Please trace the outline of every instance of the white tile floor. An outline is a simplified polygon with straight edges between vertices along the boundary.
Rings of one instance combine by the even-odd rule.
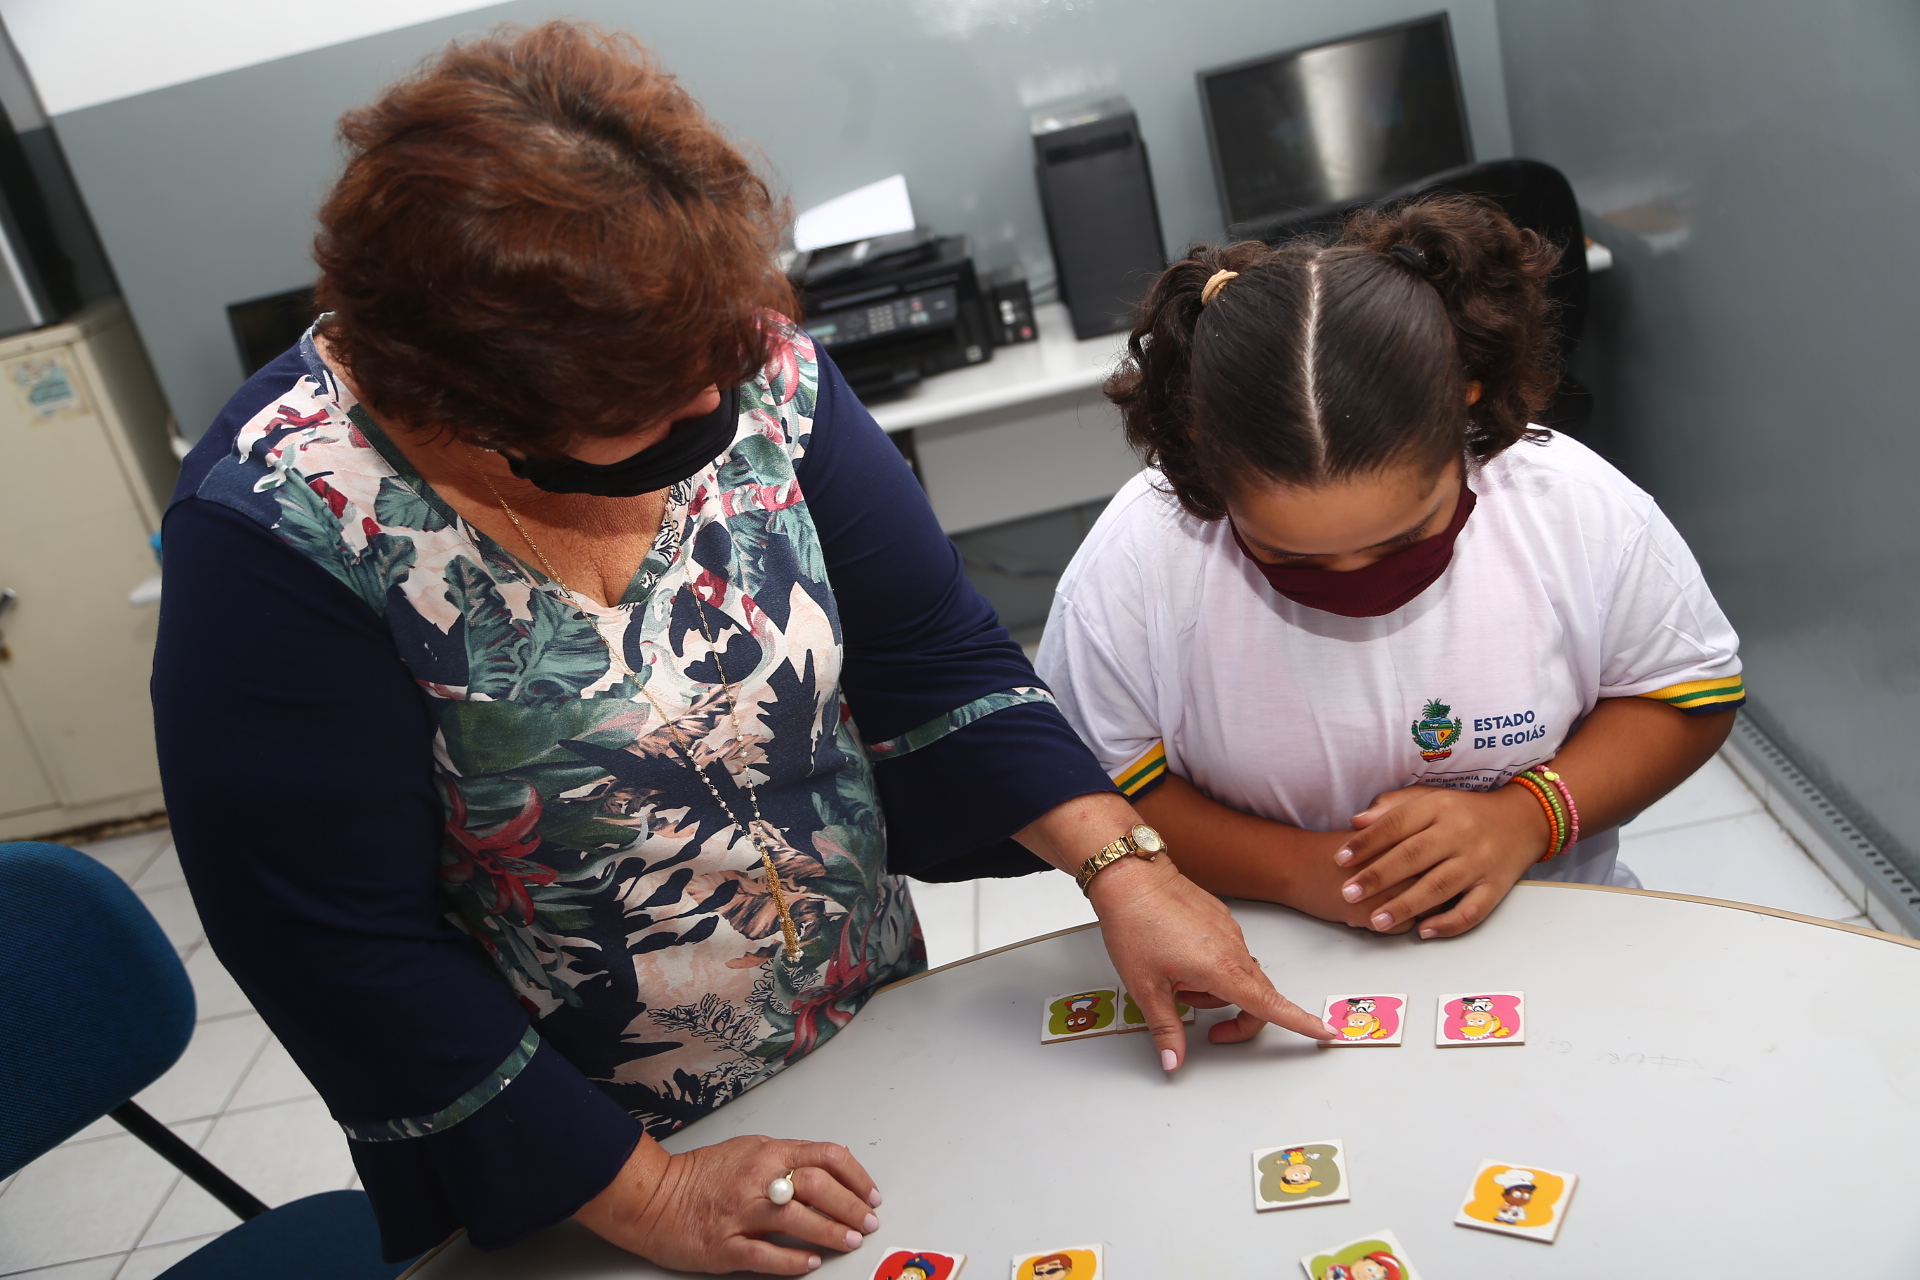
[[[134,886],[186,961],[200,1007],[195,1036],[179,1063],[136,1100],[270,1206],[318,1192],[357,1185],[344,1139],[304,1077],[267,1030],[206,944],[165,831],[101,842],[86,849]],[[109,1119],[83,1131],[0,1185],[0,1277],[31,1276],[38,1280],[150,1280],[235,1222],[232,1215]],[[1772,818],[1725,761],[1717,758],[1624,830],[1622,856],[1648,888],[1737,900],[1865,925],[1867,920]],[[1082,896],[1065,875],[1047,874],[1014,880],[914,887],[934,966],[1093,919]]]

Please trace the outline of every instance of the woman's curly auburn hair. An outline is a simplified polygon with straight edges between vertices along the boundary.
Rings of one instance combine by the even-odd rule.
[[[1562,248],[1512,223],[1497,205],[1477,197],[1438,195],[1351,216],[1337,242],[1307,238],[1272,247],[1258,242],[1196,246],[1159,276],[1141,305],[1122,366],[1106,385],[1106,394],[1120,408],[1130,444],[1160,473],[1187,512],[1206,521],[1224,517],[1226,500],[1249,481],[1310,488],[1404,463],[1435,469],[1462,455],[1483,462],[1538,432],[1530,426],[1559,384],[1558,357],[1547,281],[1561,260]],[[1207,282],[1222,270],[1238,273],[1203,302]],[[1468,384],[1478,382],[1482,393],[1468,406]]]
[[[411,430],[446,430],[467,443],[552,455],[577,436],[615,436],[661,420],[713,383],[726,387],[749,381],[770,358],[776,338],[768,313],[793,314],[793,293],[773,258],[788,209],[677,81],[633,38],[574,23],[554,22],[529,30],[505,28],[448,49],[340,124],[346,167],[319,214],[317,304],[336,315],[326,331],[331,347],[375,413]]]

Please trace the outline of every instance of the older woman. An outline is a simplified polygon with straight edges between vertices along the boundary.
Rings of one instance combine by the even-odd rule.
[[[1213,1038],[1243,1039],[1268,1020],[1323,1039],[1331,1032],[1272,991],[1222,906],[1179,875],[1125,804],[962,573],[902,459],[802,332],[771,256],[781,210],[681,88],[631,43],[560,24],[460,46],[343,123],[347,168],[320,215],[318,296],[328,312],[301,343],[247,382],[190,457],[167,521],[168,586],[153,688],[175,835],[214,947],[343,1124],[393,1258],[419,1252],[458,1226],[496,1247],[572,1215],[631,1250],[676,1268],[803,1273],[821,1258],[764,1237],[847,1250],[877,1227],[878,1190],[844,1147],[755,1137],[669,1157],[656,1141],[799,1059],[848,1022],[877,987],[925,967],[904,871],[934,880],[1059,868],[1080,874],[1170,1071],[1185,1050],[1172,995],[1246,1010]]]

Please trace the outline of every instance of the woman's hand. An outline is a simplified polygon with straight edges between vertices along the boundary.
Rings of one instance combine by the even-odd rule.
[[[1152,860],[1124,857],[1099,872],[1091,881],[1089,895],[1119,977],[1144,1014],[1165,1070],[1172,1072],[1184,1061],[1187,1040],[1175,1006],[1179,1002],[1209,1009],[1235,1005],[1242,1011],[1233,1019],[1211,1027],[1208,1038],[1217,1043],[1245,1041],[1269,1021],[1314,1039],[1331,1040],[1338,1034],[1321,1019],[1280,995],[1247,949],[1242,932],[1223,902],[1179,873],[1169,853]],[[1117,793],[1084,795],[1059,806],[1014,835],[1017,840],[1056,867],[1072,873],[1099,850],[1139,822],[1139,814]]]
[[[1370,907],[1369,927],[1382,932],[1403,931],[1413,920],[1458,896],[1458,904],[1418,925],[1421,938],[1449,937],[1467,931],[1486,917],[1545,850],[1550,833],[1543,810],[1526,788],[1508,785],[1481,793],[1416,785],[1383,794],[1352,820],[1356,830],[1334,858],[1339,867],[1359,870],[1342,885],[1342,897]],[[1386,890],[1397,885],[1401,888],[1381,903]]]
[[[1185,1060],[1185,1032],[1175,1005],[1180,1002],[1202,1008],[1240,1007],[1236,1017],[1211,1026],[1208,1039],[1218,1044],[1248,1041],[1268,1021],[1314,1039],[1328,1040],[1337,1035],[1321,1018],[1280,995],[1247,949],[1242,931],[1223,901],[1185,879],[1164,855],[1150,864],[1131,857],[1106,868],[1092,882],[1090,896],[1101,923],[1104,941],[1123,985],[1138,1003],[1160,1052],[1163,1069],[1173,1071]]]
[[[882,1200],[869,1175],[844,1146],[744,1136],[670,1157],[653,1139],[644,1137],[613,1182],[578,1211],[574,1217],[611,1243],[672,1270],[714,1274],[744,1271],[780,1275],[802,1275],[821,1266],[819,1254],[774,1244],[763,1237],[777,1233],[826,1249],[844,1252],[857,1248],[880,1224],[872,1211]],[[794,1199],[777,1207],[768,1196],[769,1183],[793,1170]]]

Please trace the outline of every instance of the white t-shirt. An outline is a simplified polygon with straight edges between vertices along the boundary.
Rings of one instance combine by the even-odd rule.
[[[1235,810],[1317,831],[1342,830],[1378,794],[1417,783],[1485,791],[1552,757],[1600,698],[1647,695],[1692,712],[1727,710],[1744,700],[1737,639],[1683,540],[1651,498],[1581,443],[1555,434],[1545,444],[1519,443],[1468,475],[1477,500],[1443,576],[1407,605],[1379,618],[1349,618],[1300,605],[1276,592],[1236,547],[1227,521],[1202,522],[1184,512],[1153,470],[1134,477],[1106,508],[1059,583],[1036,665],[1064,712],[1125,792],[1134,795],[1170,771]],[[1578,847],[1529,874],[1604,883],[1613,871],[1617,834],[1588,832]]]

